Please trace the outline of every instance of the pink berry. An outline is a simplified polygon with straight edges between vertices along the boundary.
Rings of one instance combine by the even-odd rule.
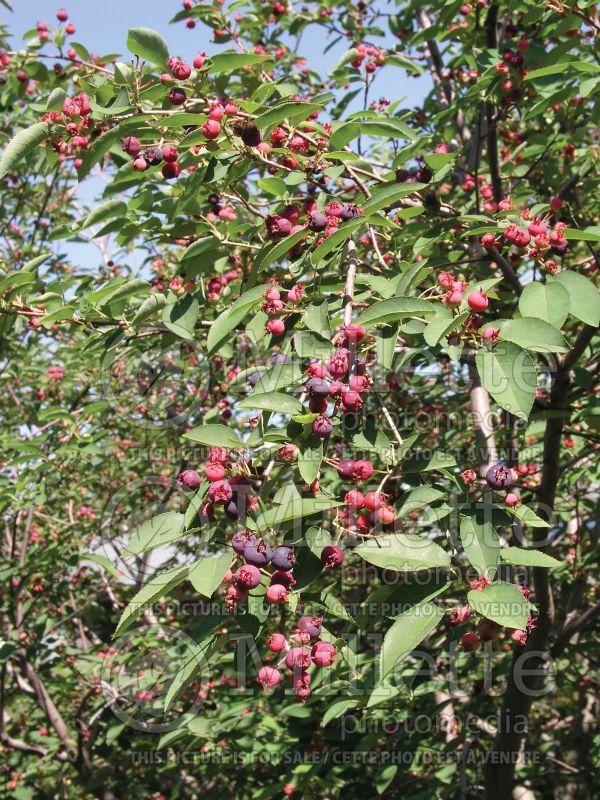
[[[266,598],[268,602],[278,604],[287,603],[289,595],[287,588],[282,584],[277,583],[269,586],[266,592]]]
[[[269,320],[268,321],[265,327],[268,333],[274,336],[281,336],[285,331],[285,325],[282,319],[274,318]]]
[[[244,588],[251,589],[259,585],[261,578],[260,570],[256,567],[250,564],[245,564],[237,570],[234,577],[239,585]]]
[[[384,499],[383,495],[378,492],[368,492],[364,497],[364,505],[368,510],[375,511],[379,509],[383,505]]]
[[[273,633],[267,641],[267,647],[271,652],[275,653],[279,653],[283,651],[287,646],[286,638],[283,634],[279,633]]]
[[[68,14],[66,10],[62,8],[58,10],[56,15],[58,20],[61,22],[66,22],[68,19]]]
[[[331,643],[319,641],[312,647],[312,661],[319,667],[327,667],[331,666],[335,663],[336,655],[336,648]]]
[[[311,653],[306,647],[296,647],[290,649],[286,655],[285,660],[286,667],[290,670],[299,669],[307,669],[311,663]]]
[[[520,501],[519,497],[513,493],[508,493],[504,499],[504,503],[507,507],[512,508],[516,507]]]
[[[480,290],[473,292],[468,295],[467,302],[472,311],[481,312],[487,309],[489,303],[487,294],[480,289]]]
[[[198,488],[201,482],[201,478],[199,474],[194,470],[186,470],[180,473],[177,478],[178,483],[184,488],[194,490]]]
[[[218,121],[211,119],[205,121],[202,127],[202,134],[205,138],[209,140],[213,140],[217,138],[221,131],[221,127]]]
[[[265,688],[273,688],[279,683],[281,676],[280,672],[275,667],[265,666],[258,670],[258,682]]]
[[[222,464],[210,462],[205,466],[205,475],[209,481],[213,482],[221,480],[225,477],[226,471]]]

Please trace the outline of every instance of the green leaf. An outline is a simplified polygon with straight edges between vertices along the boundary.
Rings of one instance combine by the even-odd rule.
[[[460,327],[470,314],[466,311],[449,319],[435,319],[429,322],[423,332],[423,337],[428,345],[435,346],[452,331]]]
[[[363,208],[364,213],[368,216],[383,208],[390,207],[407,195],[413,194],[427,187],[427,185],[419,183],[407,184],[400,184],[393,182],[381,187],[374,191],[371,198],[364,203]]]
[[[558,560],[536,549],[524,549],[512,546],[504,548],[500,551],[501,560],[507,563],[531,567],[538,567],[554,569],[565,566],[565,563]]]
[[[194,328],[199,316],[199,305],[197,300],[191,295],[186,295],[180,300],[174,303],[167,304],[163,309],[162,318],[164,324],[170,331],[179,337],[191,341],[194,337]]]
[[[127,38],[127,47],[130,52],[162,68],[166,68],[169,55],[168,46],[160,34],[153,30],[148,28],[135,28],[129,30]]]
[[[97,553],[83,553],[81,556],[81,561],[84,565],[87,562],[91,562],[100,566],[114,578],[120,581],[122,576],[112,562],[104,555]]]
[[[236,71],[246,66],[252,66],[263,63],[272,59],[272,57],[249,53],[241,53],[232,51],[228,51],[213,55],[209,66],[210,72],[216,73]]]
[[[208,446],[221,446],[230,449],[238,448],[243,445],[236,433],[232,429],[220,424],[206,424],[183,434],[183,438]]]
[[[538,527],[549,528],[550,524],[538,516],[532,509],[525,505],[519,505],[514,508],[506,510],[518,519],[525,525],[531,527]]]
[[[306,308],[302,317],[302,321],[307,328],[325,339],[329,339],[331,335],[330,323],[329,318],[327,300],[320,303],[315,303],[310,305]]]
[[[469,563],[476,569],[479,574],[484,576],[491,581],[495,578],[500,548],[500,544],[498,536],[490,521],[481,521],[474,515],[469,515],[462,518],[460,526],[460,540]]]
[[[430,539],[413,534],[387,534],[364,542],[355,549],[354,553],[360,556],[369,563],[384,568],[402,572],[422,570],[439,567],[449,567],[451,562],[448,553]]]
[[[307,119],[312,112],[316,111],[320,111],[322,107],[320,104],[296,101],[283,101],[277,105],[258,115],[254,121],[255,126],[261,131],[272,128],[286,120],[293,126]]]
[[[278,506],[270,509],[253,521],[248,518],[247,525],[249,529],[262,531],[294,519],[300,519],[318,514],[322,514],[330,509],[338,507],[342,503],[321,495],[314,498],[304,498],[291,493],[286,495],[283,502]]]
[[[588,278],[570,270],[564,270],[555,275],[555,281],[561,285],[567,290],[570,300],[569,313],[577,319],[587,324],[595,327],[600,324],[600,295],[594,283]]]
[[[468,592],[467,599],[471,608],[482,616],[495,622],[502,626],[523,630],[525,629],[529,615],[529,604],[519,589],[515,586],[505,582],[497,581],[487,585],[483,590],[472,590]]]
[[[416,138],[415,133],[402,122],[393,118],[386,119],[353,121],[344,123],[334,131],[330,138],[329,147],[334,151],[342,149],[351,141],[362,135],[371,137],[398,138],[413,140]]]
[[[307,230],[303,229],[292,234],[275,244],[267,244],[259,251],[254,260],[251,275],[249,279],[249,284],[254,285],[259,272],[271,264],[281,259],[302,239],[307,235]]]
[[[252,289],[242,295],[232,306],[221,313],[214,322],[209,330],[207,338],[207,350],[209,355],[215,352],[229,336],[229,335],[246,316],[255,304],[261,300],[264,292],[264,287],[260,286]]]
[[[567,290],[558,282],[544,283],[534,281],[525,286],[519,300],[519,311],[523,317],[533,317],[541,319],[558,329],[562,326],[568,316],[570,300]]]
[[[190,568],[188,579],[196,590],[205,597],[210,599],[215,591],[221,583],[225,574],[229,568],[232,560],[232,554],[227,551],[221,554],[206,556],[202,558]]]
[[[26,155],[40,144],[48,137],[50,130],[48,123],[40,122],[18,132],[10,141],[7,145],[0,159],[0,179],[4,178],[7,174],[13,170],[16,166]]]
[[[584,241],[590,241],[600,243],[600,229],[592,227],[584,230],[571,228],[566,228],[563,232],[567,240]]]
[[[26,272],[21,270],[17,271],[16,270],[11,272],[0,280],[0,294],[13,288],[21,286],[35,282],[35,276],[30,272]]]
[[[492,351],[480,349],[476,355],[476,363],[483,385],[498,404],[503,408],[519,418],[527,420],[535,399],[537,380],[535,363],[529,354],[515,344],[502,342],[497,344]]]
[[[299,400],[284,393],[274,392],[269,393],[254,393],[236,403],[239,409],[252,409],[276,412],[286,414],[298,414],[304,409]]]
[[[357,318],[356,323],[369,327],[406,318],[433,315],[435,311],[433,304],[427,301],[416,298],[406,297],[396,297],[381,301],[375,303],[361,313]]]
[[[415,606],[398,616],[384,638],[380,655],[379,668],[379,682],[383,681],[394,669],[397,664],[404,659],[437,627],[444,615],[443,609],[432,603],[424,603]]]
[[[332,234],[326,238],[322,243],[315,248],[311,255],[311,261],[313,265],[317,266],[323,258],[329,254],[334,249],[342,244],[359,228],[368,223],[368,220],[363,217],[360,217],[346,222]]]
[[[346,713],[346,712],[359,706],[361,701],[359,699],[351,698],[334,701],[328,708],[327,708],[321,719],[320,723],[321,727],[325,727],[330,722]]]
[[[501,328],[500,338],[504,341],[512,342],[529,351],[548,353],[568,352],[569,347],[561,333],[549,323],[533,317],[524,317],[511,320]]]
[[[124,552],[125,555],[137,555],[151,549],[162,546],[180,537],[183,533],[183,527],[184,519],[183,514],[172,512],[166,512],[158,515],[142,525],[133,534]]]
[[[183,666],[176,674],[166,694],[164,705],[164,712],[167,713],[172,707],[179,697],[190,685],[200,673],[207,674],[208,668],[208,661],[217,649],[222,646],[226,636],[205,635],[215,629],[223,621],[221,616],[215,615],[204,618],[202,636],[207,636],[197,645],[190,645],[182,659],[182,654],[177,653],[177,662],[184,661]]]
[[[113,637],[117,637],[123,633],[155,603],[183,581],[187,576],[189,569],[188,565],[183,567],[177,567],[155,576],[135,595],[123,612]]]
[[[315,479],[319,473],[323,455],[323,442],[314,435],[310,435],[305,442],[301,445],[297,463],[300,475],[305,482],[310,485]]]
[[[81,230],[104,221],[108,219],[112,219],[116,217],[123,217],[127,211],[127,204],[121,200],[109,200],[95,207],[84,219],[80,227]]]
[[[155,312],[166,306],[166,297],[162,294],[155,293],[146,298],[137,311],[131,321],[132,326],[136,327]]]

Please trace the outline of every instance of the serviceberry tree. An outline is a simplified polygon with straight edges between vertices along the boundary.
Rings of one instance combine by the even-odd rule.
[[[262,3],[185,0],[171,22],[190,29],[188,52],[175,54],[142,8],[143,27],[122,32],[123,55],[96,55],[72,39],[77,30],[67,9],[58,9],[53,24],[38,21],[17,51],[2,30],[0,98],[4,127],[0,172],[0,415],[3,421],[0,496],[3,532],[0,744],[8,796],[19,798],[251,797],[354,798],[371,796],[425,798],[591,798],[598,795],[598,642],[598,355],[600,236],[597,163],[600,84],[599,18],[595,3],[521,0]],[[378,98],[382,74],[390,85],[417,77],[428,88],[416,109],[402,99],[402,85]],[[301,56],[310,38],[324,50],[323,63]],[[198,53],[193,30],[211,30],[211,47]],[[338,47],[340,59],[328,70],[326,51]]]

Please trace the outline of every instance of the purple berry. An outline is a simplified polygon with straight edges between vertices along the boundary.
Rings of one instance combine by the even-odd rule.
[[[279,570],[287,571],[293,568],[296,561],[295,555],[292,548],[284,546],[279,546],[274,549],[271,558],[272,564]]]

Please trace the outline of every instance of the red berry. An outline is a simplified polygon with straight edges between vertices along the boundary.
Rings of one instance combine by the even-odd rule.
[[[464,634],[460,640],[460,644],[466,652],[472,652],[476,651],[479,647],[481,643],[480,637],[474,632],[472,631]]]
[[[311,664],[311,653],[306,647],[296,647],[290,649],[286,655],[285,660],[285,664],[289,670],[300,669],[307,669]]]
[[[378,492],[368,492],[364,497],[364,505],[367,509],[372,511],[376,511],[381,508],[384,502],[384,498],[382,494]]]
[[[177,148],[173,145],[166,145],[160,150],[162,158],[165,162],[172,163],[176,161],[179,154]]]
[[[229,482],[224,480],[220,480],[211,484],[208,490],[208,496],[212,501],[223,505],[229,502],[233,496],[233,491]]]
[[[347,505],[352,509],[357,510],[363,507],[365,499],[364,495],[360,491],[355,489],[350,491],[346,494],[344,499]]]
[[[508,493],[504,499],[504,503],[507,507],[512,508],[516,507],[520,501],[519,497],[513,493]]]
[[[469,294],[467,300],[469,306],[473,311],[480,312],[485,311],[487,308],[489,303],[487,294],[480,289]]]
[[[207,57],[205,53],[203,52],[194,58],[193,63],[194,68],[197,69],[201,69],[203,66],[205,62]]]
[[[170,179],[177,178],[181,172],[181,168],[179,164],[175,162],[176,163],[164,163],[162,167],[162,174],[165,179]]]
[[[221,131],[221,127],[218,121],[211,119],[207,119],[203,125],[201,130],[204,137],[209,140],[213,140],[217,138]]]
[[[321,553],[321,562],[325,569],[333,569],[342,565],[344,558],[344,553],[342,549],[336,546],[330,545],[324,547]]]
[[[66,22],[68,19],[68,14],[66,10],[62,8],[58,10],[56,15],[58,20],[61,22]]]

